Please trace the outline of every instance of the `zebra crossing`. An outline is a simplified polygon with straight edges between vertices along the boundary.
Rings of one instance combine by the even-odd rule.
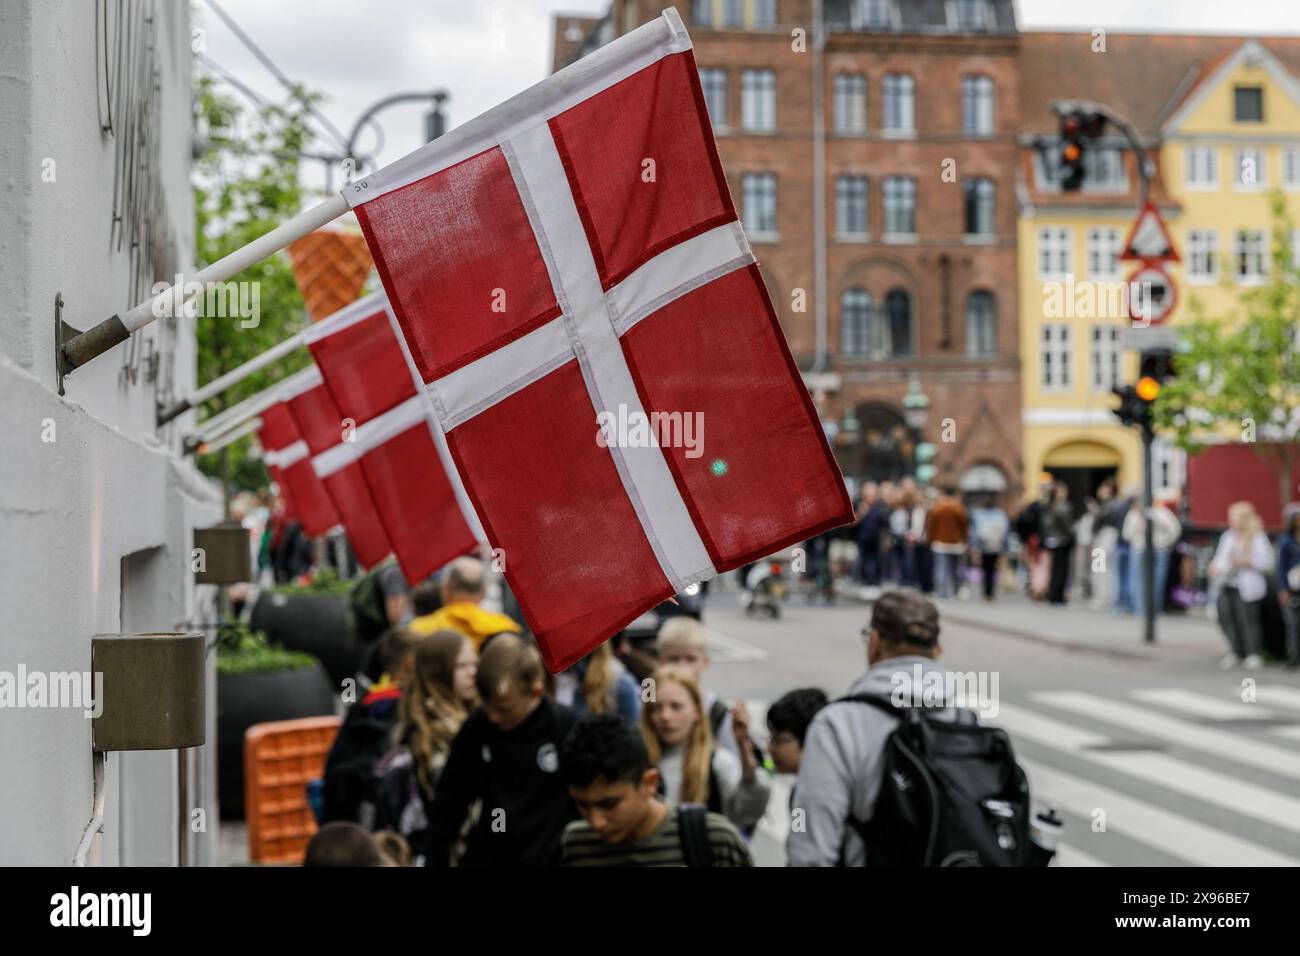
[[[1300,866],[1300,688],[1261,682],[1249,703],[1229,684],[1221,694],[1176,687],[1148,687],[1102,693],[1061,690],[1033,691],[1013,703],[1000,701],[998,716],[986,722],[1006,729],[1028,777],[1035,806],[1051,803],[1066,819],[1065,839],[1054,866],[1164,865],[1219,866]],[[788,804],[791,778],[776,778],[768,811],[756,834],[772,862],[773,847],[782,847],[789,828]],[[766,701],[748,700],[755,728],[762,727]]]

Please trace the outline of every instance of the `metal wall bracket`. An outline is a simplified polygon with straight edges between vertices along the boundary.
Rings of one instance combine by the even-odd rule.
[[[66,342],[82,333],[62,320],[62,314],[64,302],[61,292],[57,292],[55,299],[54,321],[55,325],[55,369],[58,393],[61,397],[65,394],[64,377],[72,372],[75,366],[68,362],[64,349]]]

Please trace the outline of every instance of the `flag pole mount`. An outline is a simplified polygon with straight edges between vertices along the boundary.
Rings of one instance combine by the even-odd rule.
[[[117,314],[84,333],[67,323],[63,318],[64,301],[61,292],[57,292],[55,299],[54,326],[56,344],[55,353],[55,369],[58,395],[65,395],[64,378],[84,362],[124,341],[130,336]]]

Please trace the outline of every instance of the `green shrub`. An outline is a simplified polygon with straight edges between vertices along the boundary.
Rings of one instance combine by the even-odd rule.
[[[217,673],[225,674],[265,673],[309,669],[318,666],[317,658],[309,654],[286,649],[278,645],[270,645],[262,631],[254,632],[241,622],[220,626],[217,636]]]

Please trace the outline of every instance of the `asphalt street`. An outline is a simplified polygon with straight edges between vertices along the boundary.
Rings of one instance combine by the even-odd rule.
[[[1034,800],[1054,804],[1066,821],[1065,843],[1059,865],[1300,865],[1300,674],[1274,667],[1252,672],[1218,670],[1216,648],[1142,658],[1061,647],[999,632],[996,626],[946,621],[941,638],[944,663],[952,670],[998,674],[995,723],[1009,730],[1018,758],[1027,771]],[[757,726],[768,703],[794,687],[816,686],[837,697],[865,667],[865,647],[859,633],[870,610],[860,603],[809,606],[802,596],[788,598],[779,621],[746,617],[731,594],[714,594],[705,611],[713,660],[705,682],[720,695],[748,700]],[[790,779],[778,778],[776,792],[751,847],[760,865],[783,865]],[[1045,616],[1086,612],[1043,608]]]

